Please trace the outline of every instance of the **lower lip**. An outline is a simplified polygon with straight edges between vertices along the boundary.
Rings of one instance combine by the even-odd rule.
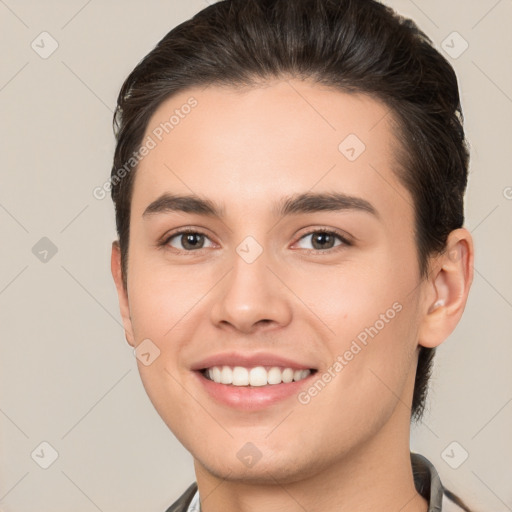
[[[307,377],[299,381],[295,382],[253,387],[249,386],[237,386],[221,384],[208,379],[199,371],[194,371],[201,384],[209,395],[217,401],[225,405],[235,408],[248,411],[262,409],[289,398],[298,395],[302,388],[309,385],[311,379],[317,372],[312,373]]]

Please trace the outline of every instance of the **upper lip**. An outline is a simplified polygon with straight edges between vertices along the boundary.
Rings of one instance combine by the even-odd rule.
[[[268,366],[298,369],[314,369],[311,364],[273,354],[264,352],[252,353],[230,352],[225,352],[211,355],[198,361],[191,366],[191,370],[201,370],[215,366],[229,366],[233,367],[238,366],[245,367]]]

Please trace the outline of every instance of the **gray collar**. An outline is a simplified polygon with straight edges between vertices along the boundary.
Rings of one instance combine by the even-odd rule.
[[[413,471],[414,481],[416,489],[429,503],[428,512],[441,512],[444,489],[436,470],[429,460],[419,454],[411,452],[411,462]]]

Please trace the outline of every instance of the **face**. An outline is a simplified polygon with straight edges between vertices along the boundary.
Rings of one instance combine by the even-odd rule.
[[[275,477],[286,483],[314,474],[368,448],[396,442],[389,432],[408,432],[412,394],[418,345],[418,325],[423,296],[413,232],[414,221],[412,197],[396,178],[395,141],[387,107],[367,96],[349,94],[293,80],[272,82],[263,87],[240,90],[217,87],[187,90],[161,104],[147,127],[145,139],[151,147],[137,168],[132,200],[126,304],[127,340],[145,354],[137,363],[147,393],[162,418],[203,469],[217,476],[263,482]]]

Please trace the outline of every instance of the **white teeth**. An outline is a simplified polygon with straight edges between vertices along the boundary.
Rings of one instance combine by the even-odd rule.
[[[223,384],[232,384],[233,380],[233,372],[231,368],[227,366],[222,367],[220,382]]]
[[[256,367],[251,369],[249,373],[249,382],[251,386],[263,386],[267,385],[267,372],[264,367]]]
[[[285,383],[289,383],[293,381],[294,374],[294,370],[290,368],[285,368],[282,373],[282,381]]]
[[[274,385],[275,384],[280,384],[282,381],[282,374],[281,370],[277,367],[273,367],[268,371],[267,380],[268,384]]]
[[[220,368],[215,366],[214,368],[213,366],[213,373],[212,377],[215,382],[220,382],[221,380],[221,370]]]
[[[282,383],[289,383],[293,381],[299,381],[307,377],[312,372],[308,369],[300,370],[295,370],[291,368],[286,368],[272,367],[268,370],[262,366],[248,368],[237,366],[233,368],[228,366],[215,366],[205,371],[205,375],[211,380],[217,383],[238,386],[251,386],[255,387],[268,385],[274,385]]]
[[[245,386],[249,385],[249,373],[247,369],[242,367],[234,367],[233,370],[233,380],[232,384],[236,386]],[[221,382],[219,381],[214,381],[217,382]]]

